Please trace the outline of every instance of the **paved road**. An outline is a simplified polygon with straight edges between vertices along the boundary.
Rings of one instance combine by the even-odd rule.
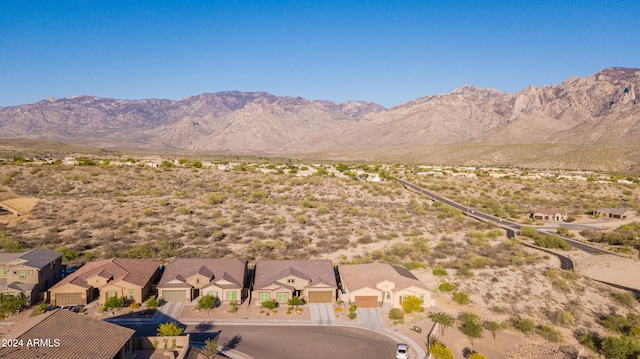
[[[197,325],[188,325],[185,332],[191,334],[191,341],[203,343],[207,338],[218,337],[217,341],[222,349],[225,343],[230,343],[227,348],[234,349],[247,354],[257,359],[262,358],[297,359],[301,358],[316,359],[330,358],[335,359],[387,359],[395,357],[395,348],[396,342],[388,337],[372,331],[358,328],[337,326],[284,326],[262,325],[221,325],[204,323]],[[135,336],[144,336],[155,335],[156,324],[146,324],[144,325],[125,325],[137,331]]]
[[[518,232],[522,229],[523,225],[493,216],[460,204],[453,201],[445,197],[440,196],[433,192],[422,188],[406,181],[395,178],[400,184],[415,191],[430,197],[435,200],[439,201],[462,211],[466,215],[470,217],[489,222],[493,222],[508,231]],[[584,243],[571,238],[553,233],[546,232],[539,230],[538,232],[542,234],[552,234],[563,238],[567,243],[576,248],[591,254],[605,254],[618,255],[615,253],[604,250]]]

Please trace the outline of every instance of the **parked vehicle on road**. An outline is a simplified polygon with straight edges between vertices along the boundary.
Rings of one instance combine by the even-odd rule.
[[[407,344],[402,343],[398,343],[396,349],[396,359],[408,359],[409,353],[409,348]]]

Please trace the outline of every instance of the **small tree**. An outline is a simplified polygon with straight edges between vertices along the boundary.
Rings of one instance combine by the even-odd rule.
[[[158,307],[160,303],[156,297],[157,296],[150,296],[145,303],[148,308],[154,308]]]
[[[415,312],[419,312],[419,311],[423,310],[422,305],[422,301],[419,297],[410,295],[410,296],[405,297],[407,298],[403,300],[402,305],[403,310],[408,314]]]
[[[27,299],[20,297],[2,296],[0,299],[0,319],[17,312],[23,308],[27,303]]]
[[[217,299],[215,296],[211,295],[204,295],[199,298],[197,304],[196,309],[211,309],[215,307],[216,305]]]
[[[492,333],[493,339],[495,340],[497,332],[505,329],[505,327],[503,324],[493,321],[484,321],[483,323],[483,327]]]
[[[459,322],[459,329],[468,339],[472,347],[475,347],[475,339],[481,339],[483,336],[483,329],[480,318],[477,314],[471,313],[469,312],[465,312],[460,314],[458,318]]]
[[[455,324],[455,320],[456,320],[452,315],[442,312],[434,312],[436,313],[431,313],[429,314],[429,318],[435,323],[439,324],[440,326],[441,336],[444,336],[444,333],[447,328],[452,326]]]
[[[210,339],[207,339],[204,343],[204,348],[203,346],[202,352],[207,358],[211,359],[218,358],[219,348],[216,342]]]
[[[512,323],[515,329],[522,332],[522,333],[527,334],[534,330],[535,324],[531,319],[515,318],[513,320],[512,318]]]
[[[177,336],[181,335],[184,329],[183,328],[179,326],[177,322],[173,322],[169,323],[163,323],[158,326],[157,331],[157,335],[160,336]]]

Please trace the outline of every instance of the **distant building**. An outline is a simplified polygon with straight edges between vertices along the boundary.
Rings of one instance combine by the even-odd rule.
[[[538,209],[531,213],[530,217],[535,220],[548,221],[567,221],[567,210],[561,210],[551,209],[553,210],[545,209]]]
[[[629,219],[635,217],[635,211],[630,210],[626,209],[616,208],[597,208],[595,212],[597,214],[602,218],[626,219]]]

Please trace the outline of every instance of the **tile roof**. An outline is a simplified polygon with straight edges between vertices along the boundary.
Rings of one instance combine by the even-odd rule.
[[[10,337],[23,341],[23,346],[15,348],[1,348],[0,353],[0,358],[15,359],[35,358],[62,359],[72,358],[77,359],[112,359],[133,335],[136,331],[65,310],[58,309],[53,311],[29,318],[13,325]],[[27,340],[36,338],[41,339],[49,339],[52,346],[56,338],[59,342],[59,347],[27,347]]]
[[[550,209],[537,209],[532,213],[538,213],[547,215],[564,214],[565,214],[566,216],[567,212],[566,210]]]
[[[12,261],[17,259],[21,259],[26,261],[22,265],[40,269],[61,257],[61,253],[53,251],[37,248],[23,252],[15,253],[0,253],[0,263]]]
[[[246,269],[247,261],[245,260],[229,258],[184,258],[177,259],[166,266],[162,277],[157,288],[165,288],[168,283],[174,280],[186,281],[186,279],[194,275],[199,274],[206,276],[216,283],[223,279],[233,283],[240,287],[244,287],[244,281]]]
[[[596,212],[602,212],[611,213],[617,215],[623,215],[634,211],[628,209],[618,208],[598,208],[597,207]]]
[[[428,290],[427,286],[416,278],[410,271],[403,267],[380,263],[367,263],[369,264],[349,265],[343,265],[339,266],[340,276],[346,288],[352,291],[367,287],[376,288],[376,284],[386,280],[395,283],[394,291],[401,290],[413,286]]]
[[[81,267],[77,270],[63,279],[51,288],[52,289],[71,283],[88,288],[91,287],[85,282],[89,278],[100,276],[112,280],[107,284],[113,284],[121,281],[133,284],[142,287],[150,281],[162,263],[162,261],[118,258],[113,258],[99,261],[90,262]]]
[[[256,262],[254,288],[257,289],[263,288],[287,276],[292,275],[309,280],[313,284],[321,282],[337,288],[334,270],[331,260],[264,260]]]

